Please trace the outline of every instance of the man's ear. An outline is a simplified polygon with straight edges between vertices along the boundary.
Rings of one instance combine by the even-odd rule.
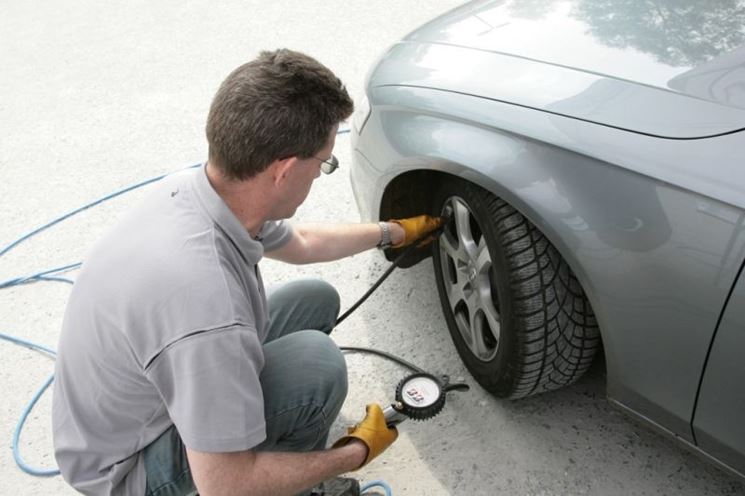
[[[275,160],[268,168],[271,173],[271,177],[274,185],[277,186],[281,185],[289,176],[298,160],[297,157],[290,157],[285,159]]]

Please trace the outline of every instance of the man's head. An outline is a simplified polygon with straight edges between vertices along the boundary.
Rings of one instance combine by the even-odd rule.
[[[314,59],[302,53],[282,49],[272,52],[263,52],[254,60],[235,69],[221,85],[212,103],[206,128],[209,150],[209,160],[227,179],[242,180],[250,178],[266,169],[272,162],[289,157],[309,158],[314,156],[329,142],[329,131],[353,112],[353,103],[342,83],[330,70]]]

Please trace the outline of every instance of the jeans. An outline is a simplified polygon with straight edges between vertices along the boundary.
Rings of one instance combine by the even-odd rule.
[[[347,393],[347,375],[345,359],[329,336],[339,312],[339,295],[331,285],[319,280],[299,280],[268,290],[269,319],[270,323],[264,346],[265,364],[260,376],[265,406],[266,440],[252,449],[259,451],[306,451],[325,449],[329,430],[340,410]],[[175,427],[171,427],[144,449],[144,463],[147,476],[146,496],[197,495],[190,472],[184,446]]]

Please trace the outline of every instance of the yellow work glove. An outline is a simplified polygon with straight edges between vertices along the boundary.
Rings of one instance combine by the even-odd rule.
[[[386,423],[383,411],[379,405],[374,403],[367,405],[365,418],[360,423],[355,426],[348,428],[348,434],[334,443],[333,447],[338,447],[343,446],[353,439],[358,439],[365,443],[368,449],[368,454],[363,464],[359,468],[363,467],[389,447],[398,438],[398,432],[395,427],[389,428]]]
[[[389,221],[399,224],[403,228],[405,233],[404,240],[398,244],[392,245],[393,248],[400,248],[409,245],[428,233],[433,231],[442,225],[442,219],[439,217],[433,217],[426,215],[419,216],[403,219],[393,219]],[[423,246],[433,241],[434,237],[430,237],[423,240],[419,246]]]

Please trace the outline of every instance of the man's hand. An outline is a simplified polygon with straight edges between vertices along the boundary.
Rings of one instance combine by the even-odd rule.
[[[354,439],[359,439],[367,446],[368,450],[367,456],[363,464],[359,468],[363,467],[380,454],[394,442],[398,438],[398,433],[395,427],[389,428],[386,423],[382,409],[378,404],[368,404],[366,408],[366,417],[357,425],[348,429],[348,434],[334,443],[334,448],[343,446]]]
[[[393,245],[393,248],[400,248],[409,245],[422,237],[438,228],[442,223],[441,217],[433,217],[426,215],[419,216],[403,219],[393,219],[389,221],[397,224],[403,228],[405,234],[403,240]],[[423,246],[431,242],[434,238],[430,237],[423,240],[419,246]]]

